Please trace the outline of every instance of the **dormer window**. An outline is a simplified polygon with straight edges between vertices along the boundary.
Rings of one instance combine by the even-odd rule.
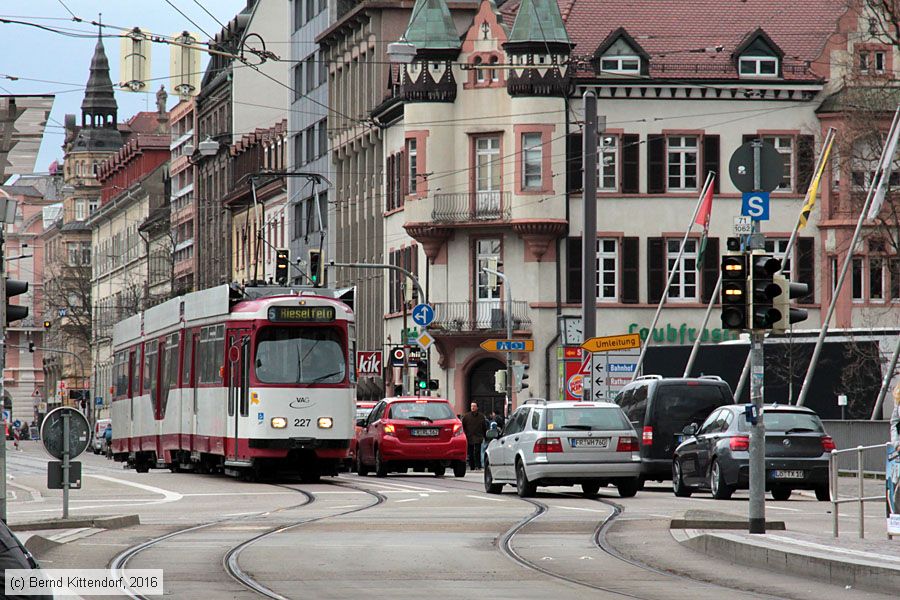
[[[778,59],[773,56],[742,56],[739,60],[739,72],[741,76],[774,77],[778,75]]]
[[[601,58],[601,72],[607,73],[628,74],[640,74],[640,57],[634,56],[623,55],[621,56],[606,56]]]

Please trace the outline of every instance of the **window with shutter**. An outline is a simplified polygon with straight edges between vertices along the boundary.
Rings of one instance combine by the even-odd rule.
[[[579,237],[571,237],[566,239],[566,302],[576,304],[581,303],[582,297],[581,293],[582,279],[582,239]]]
[[[715,172],[716,176],[713,189],[714,193],[719,193],[720,189],[720,181],[723,176],[720,167],[720,137],[717,135],[711,135],[707,134],[703,136],[703,178],[705,182],[709,172]]]
[[[627,237],[623,239],[622,252],[622,272],[621,301],[624,303],[639,303],[639,237]]]
[[[566,162],[567,184],[567,192],[573,192],[580,191],[583,186],[583,138],[580,132],[568,133],[566,140]]]
[[[811,304],[815,302],[815,239],[812,237],[797,237],[797,251],[796,255],[797,259],[798,267],[796,271],[796,282],[803,283],[808,284],[809,294],[799,299],[798,302],[802,304]]]
[[[639,193],[639,161],[640,143],[638,134],[627,134],[622,136],[622,146],[621,150],[622,162],[622,193],[629,194],[635,194]]]
[[[648,135],[647,148],[647,161],[648,165],[647,184],[647,192],[651,194],[665,193],[666,189],[665,180],[665,136],[661,135],[654,134]]]
[[[703,303],[709,303],[713,296],[719,276],[719,238],[709,237],[706,242],[706,247],[703,253],[702,276],[702,293],[701,297]]]
[[[805,194],[808,190],[812,178],[816,160],[814,144],[816,139],[811,135],[800,135],[797,139],[797,187],[798,193]]]
[[[648,258],[647,287],[648,293],[648,302],[652,304],[658,303],[662,297],[666,282],[665,255],[665,242],[664,238],[647,238]]]

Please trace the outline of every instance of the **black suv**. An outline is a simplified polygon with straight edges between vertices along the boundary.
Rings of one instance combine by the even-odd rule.
[[[683,430],[685,426],[694,423],[701,423],[718,407],[734,403],[733,394],[727,383],[717,376],[704,376],[697,378],[664,378],[658,375],[645,375],[624,387],[614,399],[622,408],[641,438],[640,448],[642,481],[651,480],[661,481],[672,479],[672,459],[675,449],[683,440]]]

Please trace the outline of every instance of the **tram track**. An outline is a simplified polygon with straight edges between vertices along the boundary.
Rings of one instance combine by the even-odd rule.
[[[340,482],[327,481],[323,483],[360,491],[374,497],[375,501],[366,505],[330,514],[304,518],[285,524],[280,524],[250,538],[242,541],[228,550],[222,560],[224,571],[236,581],[248,589],[265,597],[282,600],[288,600],[259,581],[240,567],[239,559],[242,552],[264,538],[308,524],[363,511],[384,503],[386,498],[378,492]],[[179,529],[145,541],[130,547],[113,557],[108,568],[112,577],[117,578],[123,575],[129,561],[149,549],[160,545],[174,538],[199,531],[229,524],[246,522],[256,518],[264,518],[274,514],[307,507],[316,501],[315,493],[285,484],[269,484],[302,494],[307,499],[301,503],[270,510],[227,518],[219,519]],[[121,592],[131,599],[151,600],[151,598],[123,588]]]

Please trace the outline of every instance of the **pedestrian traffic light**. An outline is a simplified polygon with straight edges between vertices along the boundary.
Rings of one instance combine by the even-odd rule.
[[[781,313],[775,306],[775,301],[781,293],[781,288],[774,282],[774,277],[781,269],[781,261],[771,255],[763,254],[752,254],[751,259],[750,274],[751,330],[764,330],[771,329],[781,318]]]
[[[521,362],[517,362],[512,365],[515,386],[514,386],[516,393],[528,387],[528,383],[525,382],[529,377],[528,373],[529,365]]]
[[[502,394],[506,392],[507,382],[507,371],[502,369],[495,372],[494,377],[494,388],[497,393]]]
[[[781,292],[777,298],[776,306],[781,316],[780,320],[772,326],[773,331],[781,333],[787,330],[792,324],[806,320],[809,315],[805,309],[793,308],[790,306],[791,300],[797,299],[806,296],[809,292],[809,284],[792,282],[780,275],[775,277],[775,282],[779,287]]]
[[[8,325],[12,322],[27,318],[29,311],[28,307],[19,305],[13,305],[9,303],[10,298],[28,292],[28,282],[9,279],[5,279],[6,303],[6,324]]]
[[[746,256],[742,254],[734,254],[730,255],[723,255],[721,259],[721,277],[722,281],[721,300],[722,309],[721,318],[723,329],[740,331],[747,328],[748,306]]]
[[[275,280],[278,285],[286,285],[288,280],[289,262],[289,258],[290,254],[288,249],[276,249]]]
[[[310,281],[314,287],[322,287],[324,284],[324,265],[322,261],[322,252],[318,249],[310,249],[308,252],[308,276]]]

